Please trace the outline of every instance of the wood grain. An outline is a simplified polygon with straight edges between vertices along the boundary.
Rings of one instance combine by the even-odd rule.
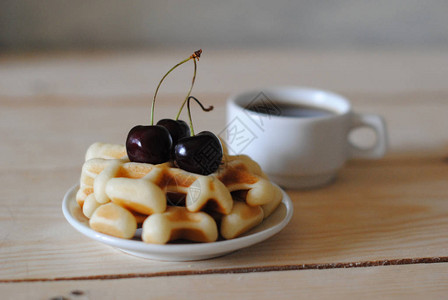
[[[0,97],[0,135],[2,139],[0,146],[0,152],[4,159],[0,160],[0,170],[42,169],[80,168],[87,147],[96,140],[114,143],[124,143],[128,130],[136,124],[147,124],[149,120],[149,99],[144,97],[126,98],[62,98],[54,97],[4,98]],[[390,151],[386,159],[392,156],[398,158],[426,155],[448,155],[448,119],[446,115],[448,111],[448,93],[439,95],[418,95],[413,98],[408,95],[379,96],[360,94],[347,95],[354,98],[354,110],[363,113],[377,113],[383,115],[388,124],[390,140]],[[225,95],[204,94],[205,98],[215,106],[215,110],[209,114],[200,113],[195,107],[193,113],[197,130],[207,129],[219,134],[225,127]],[[178,108],[180,96],[162,97],[156,111],[156,118],[173,117]],[[11,129],[11,123],[16,125]]]
[[[352,99],[355,111],[381,114],[387,120],[390,138],[390,152],[383,159],[375,161],[355,160],[348,162],[334,183],[321,189],[302,191],[287,191],[294,203],[295,213],[291,222],[282,232],[267,241],[224,257],[198,262],[161,262],[139,259],[90,240],[75,231],[62,217],[61,200],[66,190],[78,181],[85,152],[88,146],[95,141],[122,143],[129,129],[135,124],[148,124],[150,96],[137,88],[126,96],[126,90],[106,90],[107,84],[102,86],[105,93],[93,94],[83,85],[88,81],[73,77],[58,80],[68,70],[73,68],[82,73],[75,64],[85,56],[74,56],[72,61],[63,55],[55,58],[22,60],[14,57],[1,60],[0,83],[0,181],[2,185],[0,198],[0,287],[6,292],[26,297],[37,284],[42,287],[42,297],[56,296],[56,290],[65,295],[77,285],[72,280],[127,278],[115,281],[118,290],[124,290],[123,282],[139,290],[139,286],[149,284],[159,288],[155,292],[162,297],[168,284],[180,281],[178,286],[187,286],[190,279],[196,282],[206,281],[208,289],[216,288],[216,279],[225,283],[220,293],[231,295],[230,286],[238,286],[238,292],[248,295],[256,282],[274,292],[259,293],[258,297],[277,295],[279,288],[287,295],[302,279],[304,283],[301,294],[310,296],[317,289],[324,295],[348,295],[359,296],[364,291],[373,295],[421,295],[426,288],[434,288],[434,298],[447,286],[442,280],[446,267],[448,243],[448,190],[445,185],[448,174],[448,93],[441,64],[435,69],[427,65],[447,56],[439,53],[433,57],[409,54],[403,58],[393,54],[379,58],[379,66],[362,60],[369,56],[341,57],[329,55],[320,60],[318,55],[308,54],[312,62],[299,61],[308,68],[309,82],[319,83],[319,74],[310,67],[331,63],[327,68],[333,72],[346,64],[350,65],[347,70],[360,71],[359,62],[372,67],[373,79],[382,75],[380,66],[391,62],[394,70],[379,81],[382,85],[373,86],[368,77],[352,76],[350,82],[340,77],[333,86]],[[220,88],[220,81],[211,75],[207,82],[212,86],[198,90],[205,104],[213,104],[216,110],[206,114],[194,109],[193,114],[197,130],[210,130],[218,133],[225,128],[225,100],[229,92]],[[155,118],[173,117],[183,96],[181,83],[176,81],[171,82],[178,93],[160,95]],[[33,91],[32,83],[41,73],[31,70],[32,65],[51,77],[48,82],[65,84],[71,78],[81,87],[78,94],[66,85],[52,89],[49,84],[44,92]],[[108,293],[111,280],[84,282],[93,294]],[[112,58],[120,58],[113,56],[87,58],[97,68],[101,75]],[[27,75],[26,82],[12,84],[5,76],[8,67],[12,76]],[[148,56],[137,56],[112,64],[112,69],[130,62],[135,64]],[[279,81],[295,74],[284,59],[278,72],[289,70]],[[357,282],[359,289],[341,287],[345,281]],[[382,268],[372,267],[380,264],[407,265]],[[413,65],[421,73],[407,74]],[[247,288],[238,285],[239,280],[250,282]],[[238,61],[243,64],[249,55],[243,54]],[[412,62],[412,58],[427,57],[422,61]],[[56,62],[71,62],[58,68]],[[371,266],[347,270],[343,267]],[[48,280],[64,280],[64,282],[39,282]],[[230,55],[222,61],[230,65]],[[23,83],[26,89],[23,94],[19,90]],[[155,67],[161,69],[162,65],[153,61]],[[256,56],[254,60],[261,61],[263,56]],[[412,284],[404,284],[409,276]],[[435,263],[430,265],[420,265],[425,262]],[[398,78],[398,87],[392,84]],[[378,290],[379,283],[386,286]]]
[[[208,261],[189,263],[172,263],[147,261],[132,257],[81,236],[63,218],[60,207],[62,196],[69,187],[78,181],[84,153],[88,145],[95,141],[119,142],[135,121],[132,116],[137,114],[142,122],[146,116],[145,102],[138,100],[129,105],[117,100],[111,105],[106,101],[80,101],[65,99],[58,105],[36,98],[29,106],[10,104],[2,110],[7,118],[0,118],[1,128],[6,131],[8,122],[15,118],[25,120],[14,129],[15,135],[5,135],[5,143],[1,145],[2,156],[16,159],[1,161],[0,177],[4,185],[0,215],[0,259],[1,265],[0,280],[99,276],[113,274],[173,272],[188,270],[198,270],[285,265],[352,263],[380,260],[409,258],[446,257],[448,242],[444,233],[448,231],[448,191],[445,187],[448,170],[443,147],[446,132],[435,125],[447,121],[437,117],[445,114],[448,104],[440,104],[428,107],[427,117],[417,117],[426,106],[419,100],[411,104],[415,109],[406,108],[409,114],[399,114],[402,108],[393,101],[376,106],[370,102],[357,104],[360,110],[378,109],[390,115],[390,137],[399,136],[404,140],[392,144],[392,154],[379,161],[353,161],[348,163],[334,184],[321,189],[305,191],[287,191],[294,202],[295,214],[291,223],[278,235],[263,243],[228,256]],[[199,129],[207,124],[216,132],[224,124],[222,100],[217,99],[216,112],[202,115],[196,123]],[[162,116],[169,115],[176,100],[167,98],[156,111]],[[400,148],[407,145],[415,152],[402,156]],[[434,134],[427,138],[426,129],[435,128]],[[424,140],[425,149],[416,147]],[[407,131],[413,133],[405,139]],[[392,115],[400,115],[396,120]]]
[[[330,49],[326,51],[259,47],[244,49],[221,49],[205,48],[199,64],[197,80],[194,91],[196,95],[204,93],[235,93],[243,90],[269,86],[282,86],[289,85],[319,87],[340,92],[364,93],[382,95],[405,93],[430,93],[448,91],[446,81],[448,62],[446,50],[420,51],[409,49],[402,51],[371,49],[352,50]],[[151,97],[162,75],[177,62],[190,54],[184,50],[168,51],[162,49],[158,50],[136,52],[104,51],[81,53],[53,53],[14,55],[0,55],[0,96],[24,96],[129,97],[146,94]],[[169,93],[184,94],[190,82],[192,68],[192,64],[176,70],[167,80],[161,90],[161,94]]]
[[[104,280],[9,283],[0,285],[0,292],[3,299],[51,299],[61,297],[72,300],[91,299],[194,299],[200,297],[206,299],[227,299],[231,298],[246,299],[318,299],[421,299],[430,296],[431,299],[446,299],[448,264],[389,266],[347,269],[268,272],[259,273],[202,275]]]

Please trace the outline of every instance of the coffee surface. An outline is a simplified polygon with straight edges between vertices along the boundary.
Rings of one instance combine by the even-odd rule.
[[[262,106],[252,105],[247,107],[248,110],[258,113],[269,115],[281,116],[301,118],[306,118],[321,117],[330,116],[336,113],[333,111],[318,107],[308,106],[303,105],[299,104],[294,104],[278,102],[273,101],[271,109],[266,109],[266,105]]]

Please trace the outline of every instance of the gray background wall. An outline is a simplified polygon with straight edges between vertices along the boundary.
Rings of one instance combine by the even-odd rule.
[[[286,0],[250,0],[246,1],[224,0],[200,0],[196,1],[166,0],[145,1],[141,0],[72,0],[0,0],[0,46],[5,49],[95,47],[134,47],[145,46],[156,47],[196,45],[203,47],[214,46],[222,47],[269,46],[295,46],[313,48],[344,47],[448,47],[448,0],[380,0],[376,1],[348,0],[333,1],[317,0],[290,1]]]

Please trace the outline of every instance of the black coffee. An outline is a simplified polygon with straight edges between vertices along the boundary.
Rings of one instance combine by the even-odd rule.
[[[268,107],[264,104],[260,106],[255,104],[247,107],[247,109],[254,112],[268,115],[279,116],[293,117],[300,118],[306,118],[321,117],[330,116],[335,114],[335,112],[330,110],[309,106],[298,104],[283,103],[277,102],[272,102],[270,107]]]

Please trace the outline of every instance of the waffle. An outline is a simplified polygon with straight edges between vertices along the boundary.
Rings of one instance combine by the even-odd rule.
[[[121,159],[110,159],[94,158],[84,163],[81,178],[81,188],[77,195],[78,204],[82,206],[86,196],[93,192],[98,203],[106,203],[110,201],[121,204],[134,211],[146,214],[164,211],[155,209],[166,203],[166,192],[182,193],[186,195],[186,206],[189,211],[196,212],[206,208],[225,214],[231,213],[233,202],[230,192],[223,183],[213,176],[204,176],[187,172],[177,168],[169,167],[165,164],[155,165],[140,163],[126,162]],[[139,202],[147,190],[154,190],[150,198],[146,197],[146,203]],[[150,207],[149,202],[155,203]]]
[[[89,160],[93,158],[103,158],[107,159],[126,158],[127,156],[126,148],[122,145],[114,144],[101,143],[97,142],[97,143],[92,144],[88,149],[85,156],[85,161]]]
[[[184,207],[180,207],[170,206],[165,212],[153,214],[146,218],[143,225],[142,241],[149,243],[164,244],[170,241],[180,239],[184,239],[197,242],[214,242],[218,237],[218,230],[215,220],[205,212],[190,212]]]
[[[142,238],[144,242],[163,244],[176,239],[184,239],[197,242],[208,242],[215,241],[219,234],[225,239],[235,238],[254,227],[271,214],[281,202],[282,196],[280,189],[269,181],[257,163],[245,155],[231,156],[225,154],[221,165],[215,173],[205,176],[188,172],[175,167],[171,162],[157,165],[130,162],[126,155],[125,147],[120,145],[95,143],[87,151],[80,179],[80,188],[76,195],[76,199],[86,217],[90,219],[90,225],[92,229],[114,236],[128,238],[133,237],[138,224],[142,224]],[[104,207],[114,207],[106,210],[112,212],[109,217]],[[169,199],[177,199],[171,204]],[[99,219],[97,212],[102,212]]]
[[[238,236],[261,223],[263,220],[264,215],[263,210],[260,206],[250,206],[243,202],[235,202],[231,213],[222,217],[221,222],[220,231],[222,236],[226,239],[232,239]]]
[[[133,237],[137,228],[137,223],[135,217],[129,211],[125,209],[120,206],[113,203],[109,203],[99,206],[94,212],[89,221],[90,227],[96,231],[111,235],[116,237],[129,239]]]

